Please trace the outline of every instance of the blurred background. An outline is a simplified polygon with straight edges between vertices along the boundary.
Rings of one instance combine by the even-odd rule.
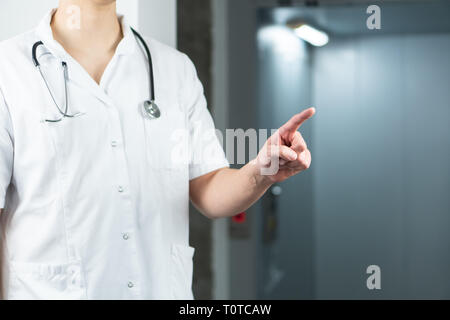
[[[310,106],[318,108],[316,117],[300,129],[313,152],[313,164],[310,170],[286,182],[273,187],[264,198],[244,214],[229,220],[210,221],[191,209],[191,245],[196,247],[194,283],[194,294],[199,299],[450,299],[450,1],[438,0],[410,1],[321,0],[118,0],[118,7],[142,33],[156,38],[188,54],[196,65],[218,128],[277,128],[294,114]],[[0,6],[0,40],[31,29],[49,9],[57,5],[57,0],[2,0]],[[381,271],[381,290],[369,290],[366,284],[367,266],[378,265]],[[380,7],[380,29],[370,29],[366,22],[373,15],[366,11],[371,4]]]

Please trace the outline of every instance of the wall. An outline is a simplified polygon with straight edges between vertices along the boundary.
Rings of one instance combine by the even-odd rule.
[[[4,40],[32,29],[37,25],[42,18],[50,9],[57,6],[58,0],[41,0],[37,1],[29,0],[2,0],[0,4],[0,40]]]
[[[177,0],[139,0],[138,14],[139,28],[142,33],[148,36],[150,36],[170,46],[175,47],[177,46]],[[130,0],[121,0],[125,2]]]
[[[448,199],[450,175],[450,92],[447,87],[450,76],[450,34],[445,34],[370,37],[358,37],[335,39],[328,45],[315,51],[314,60],[314,102],[318,108],[314,129],[315,164],[313,169],[315,182],[316,231],[317,272],[316,281],[318,298],[450,298],[450,286],[447,281],[450,262],[450,249],[448,232],[450,205]],[[382,272],[382,291],[369,291],[366,287],[366,267],[373,264],[380,265]]]
[[[291,258],[297,263],[303,257],[303,269],[297,269],[297,277],[293,281],[300,292],[306,286],[298,285],[298,280],[306,274],[312,276],[313,287],[310,292],[314,298],[362,299],[415,298],[449,298],[448,271],[450,264],[450,248],[448,236],[450,204],[448,200],[450,175],[450,93],[448,89],[450,40],[449,34],[407,34],[345,38],[333,37],[330,44],[311,53],[312,81],[309,86],[313,104],[319,110],[307,132],[311,129],[310,146],[313,152],[313,165],[310,171],[312,214],[303,226],[295,229],[296,224],[290,225],[301,237],[291,237],[297,251],[287,250],[281,254],[281,247],[273,256],[283,263]],[[269,53],[258,62],[255,44],[256,32],[255,1],[228,0],[228,13],[234,23],[228,26],[227,74],[229,127],[258,127],[254,120],[259,118],[268,127],[270,121],[279,122],[289,113],[277,101],[301,101],[298,96],[307,84],[298,79],[288,82],[299,69],[269,70],[283,61],[271,60]],[[230,293],[232,298],[255,298],[265,291],[260,282],[271,259],[260,247],[261,206],[259,202],[250,212],[251,230],[249,239],[230,239]],[[366,286],[366,267],[373,264],[380,265],[382,272],[382,291],[369,291]],[[258,94],[257,75],[261,71],[265,74],[277,75],[275,79],[265,78],[269,82],[261,88],[272,95]],[[280,110],[264,119],[259,112],[265,110]],[[299,256],[297,248],[303,248],[308,255]],[[281,82],[292,91],[286,92],[280,86]],[[393,26],[397,26],[397,19],[392,19]],[[270,106],[263,110],[260,105]],[[269,100],[261,104],[265,97]]]
[[[257,85],[257,78],[256,74],[257,66],[256,58],[257,54],[256,43],[256,4],[254,0],[243,1],[239,0],[227,0],[229,21],[227,29],[227,75],[228,79],[227,86],[228,103],[226,112],[228,116],[228,128],[257,128],[258,121],[257,116],[257,97],[256,93]],[[229,269],[230,275],[230,298],[235,299],[257,299],[257,284],[258,230],[259,217],[258,212],[259,202],[247,211],[247,216],[249,229],[249,236],[245,238],[231,237],[229,245],[230,255]]]
[[[229,117],[228,110],[228,50],[228,32],[227,28],[228,24],[228,5],[226,0],[212,0],[212,36],[213,40],[212,61],[212,95],[213,113],[216,127],[223,132],[228,126],[228,121]],[[229,299],[230,295],[230,259],[229,236],[228,232],[229,224],[229,219],[221,219],[213,221],[212,238],[213,242],[212,255],[213,281],[213,298],[223,300]]]
[[[120,14],[124,14],[127,18],[128,22],[132,27],[136,27],[136,29],[139,25],[139,10],[140,0],[118,0],[117,3],[117,10]]]

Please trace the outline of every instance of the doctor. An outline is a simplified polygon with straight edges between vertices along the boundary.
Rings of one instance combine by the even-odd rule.
[[[214,127],[195,68],[187,56],[152,39],[145,38],[143,43],[129,26],[125,18],[116,14],[115,0],[61,0],[58,9],[50,11],[36,29],[0,43],[0,203],[2,224],[4,229],[3,284],[5,297],[11,299],[191,299],[192,261],[194,250],[188,243],[188,205],[190,200],[210,219],[232,216],[245,210],[261,197],[273,183],[282,181],[308,168],[311,162],[311,155],[297,128],[316,112],[311,108],[296,115],[268,140],[256,159],[239,170],[230,170],[219,141],[209,133]],[[279,159],[281,167],[271,175],[262,175],[263,170]],[[79,28],[73,25],[74,7],[80,10]],[[186,152],[174,152],[173,145],[181,146]],[[212,156],[202,159],[206,147]],[[279,144],[279,152],[275,153],[273,146]],[[35,47],[35,61],[31,55]]]

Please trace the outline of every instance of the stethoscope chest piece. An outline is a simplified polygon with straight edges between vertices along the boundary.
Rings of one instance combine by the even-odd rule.
[[[161,114],[160,110],[156,103],[153,101],[148,100],[143,103],[143,112],[145,116],[151,119],[156,119],[160,118]]]

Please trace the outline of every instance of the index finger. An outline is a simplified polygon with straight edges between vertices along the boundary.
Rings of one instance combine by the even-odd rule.
[[[300,113],[295,115],[286,123],[280,128],[280,132],[281,134],[285,134],[286,133],[291,134],[297,131],[304,122],[309,119],[314,115],[316,111],[315,108],[310,108],[305,110]]]

